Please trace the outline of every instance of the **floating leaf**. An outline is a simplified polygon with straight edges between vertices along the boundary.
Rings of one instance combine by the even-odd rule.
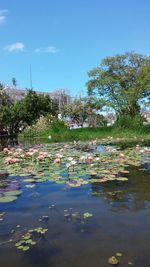
[[[20,190],[11,190],[13,191],[8,191],[4,193],[6,197],[7,196],[17,196],[21,194],[23,192]]]
[[[113,256],[108,259],[108,263],[115,266],[116,265],[119,263],[118,259],[114,256]]]
[[[24,246],[22,249],[22,251],[26,251],[30,249],[30,247],[28,246]]]
[[[93,216],[91,213],[87,212],[83,214],[83,218],[85,219],[89,218]]]
[[[128,181],[128,178],[124,177],[119,177],[117,178],[116,179],[116,180],[121,181]]]
[[[118,257],[122,257],[122,253],[121,252],[117,252],[116,255]]]
[[[12,195],[8,196],[4,196],[0,197],[0,203],[6,203],[11,202],[16,200],[18,198],[15,196],[10,196]]]

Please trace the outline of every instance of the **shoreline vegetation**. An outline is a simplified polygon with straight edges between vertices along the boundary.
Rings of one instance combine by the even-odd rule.
[[[121,129],[121,128],[114,125],[115,126],[110,126],[92,127],[73,129],[69,129],[65,127],[57,126],[59,125],[55,126],[49,127],[45,129],[38,130],[34,127],[29,129],[25,131],[18,136],[21,138],[41,138],[49,140],[51,142],[55,142],[76,141],[85,141],[97,139],[117,139],[126,139],[131,139],[136,141],[137,139],[142,141],[146,140],[150,140],[150,125],[144,125],[140,127],[127,129],[128,128]]]

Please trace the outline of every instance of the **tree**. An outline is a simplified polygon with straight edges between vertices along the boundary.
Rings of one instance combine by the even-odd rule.
[[[104,123],[104,117],[96,112],[98,111],[97,110],[101,109],[102,106],[101,106],[98,102],[96,107],[95,102],[93,98],[91,97],[87,97],[89,98],[78,98],[76,99],[71,103],[65,106],[64,107],[62,111],[63,116],[68,116],[71,120],[73,123],[82,124],[82,126],[84,122],[86,122],[90,125],[88,126],[96,126],[103,125]]]
[[[36,121],[41,115],[45,116],[49,114],[55,115],[57,113],[58,107],[49,96],[39,95],[35,92],[29,89],[25,97],[19,101],[15,103],[12,102],[11,105],[3,105],[2,114],[1,112],[0,120],[4,127],[8,129],[9,134],[13,135],[18,133],[20,128],[23,128],[27,126],[27,125],[31,125],[36,122]]]
[[[0,85],[0,111],[2,107],[3,109],[3,107],[12,103],[12,101],[10,97],[5,90],[5,88],[3,84],[1,82]]]
[[[58,110],[58,106],[57,105],[48,95],[44,96],[45,95],[39,95],[35,92],[29,89],[27,95],[17,104],[21,105],[22,109],[22,115],[23,121],[27,123],[28,125],[32,125],[41,115],[45,116],[48,114],[56,115],[54,114],[56,114]]]
[[[13,104],[13,103],[9,95],[6,93],[4,85],[1,82],[0,85],[0,127],[1,129],[5,128],[6,125],[5,120],[5,116],[7,108],[10,109]]]
[[[90,79],[87,83],[88,95],[95,97],[96,100],[108,106],[113,107],[118,115],[128,115],[132,117],[137,116],[140,112],[140,101],[150,97],[150,57],[145,56],[132,52],[105,58],[99,67],[95,68],[88,73]]]
[[[87,117],[87,113],[85,108],[85,104],[83,100],[79,99],[75,99],[72,103],[69,104],[64,106],[61,111],[62,111],[62,115],[65,116],[71,117],[70,118],[73,123],[81,124],[79,123],[83,124]]]

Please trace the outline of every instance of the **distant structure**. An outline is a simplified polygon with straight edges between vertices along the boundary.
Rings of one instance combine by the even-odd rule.
[[[150,111],[148,110],[147,110],[142,113],[142,114],[145,120],[144,124],[150,124]]]
[[[38,95],[49,95],[49,97],[57,103],[59,107],[59,109],[60,111],[62,106],[63,107],[65,105],[69,105],[67,104],[71,103],[71,96],[69,94],[69,90],[67,89],[59,89],[52,92],[49,92],[35,91]],[[13,87],[9,86],[5,86],[5,91],[7,92],[14,102],[16,102],[20,100],[25,97],[26,93],[27,95],[27,90],[23,89],[17,89]]]
[[[116,116],[115,113],[111,112],[108,112],[105,116],[105,118],[107,122],[107,126],[110,126],[114,124],[116,120]]]

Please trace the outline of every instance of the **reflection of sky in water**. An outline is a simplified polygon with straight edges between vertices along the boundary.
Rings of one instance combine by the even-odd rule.
[[[102,154],[106,154],[111,153],[114,151],[115,151],[115,146],[110,146],[98,145],[95,150],[96,153],[96,151]]]

